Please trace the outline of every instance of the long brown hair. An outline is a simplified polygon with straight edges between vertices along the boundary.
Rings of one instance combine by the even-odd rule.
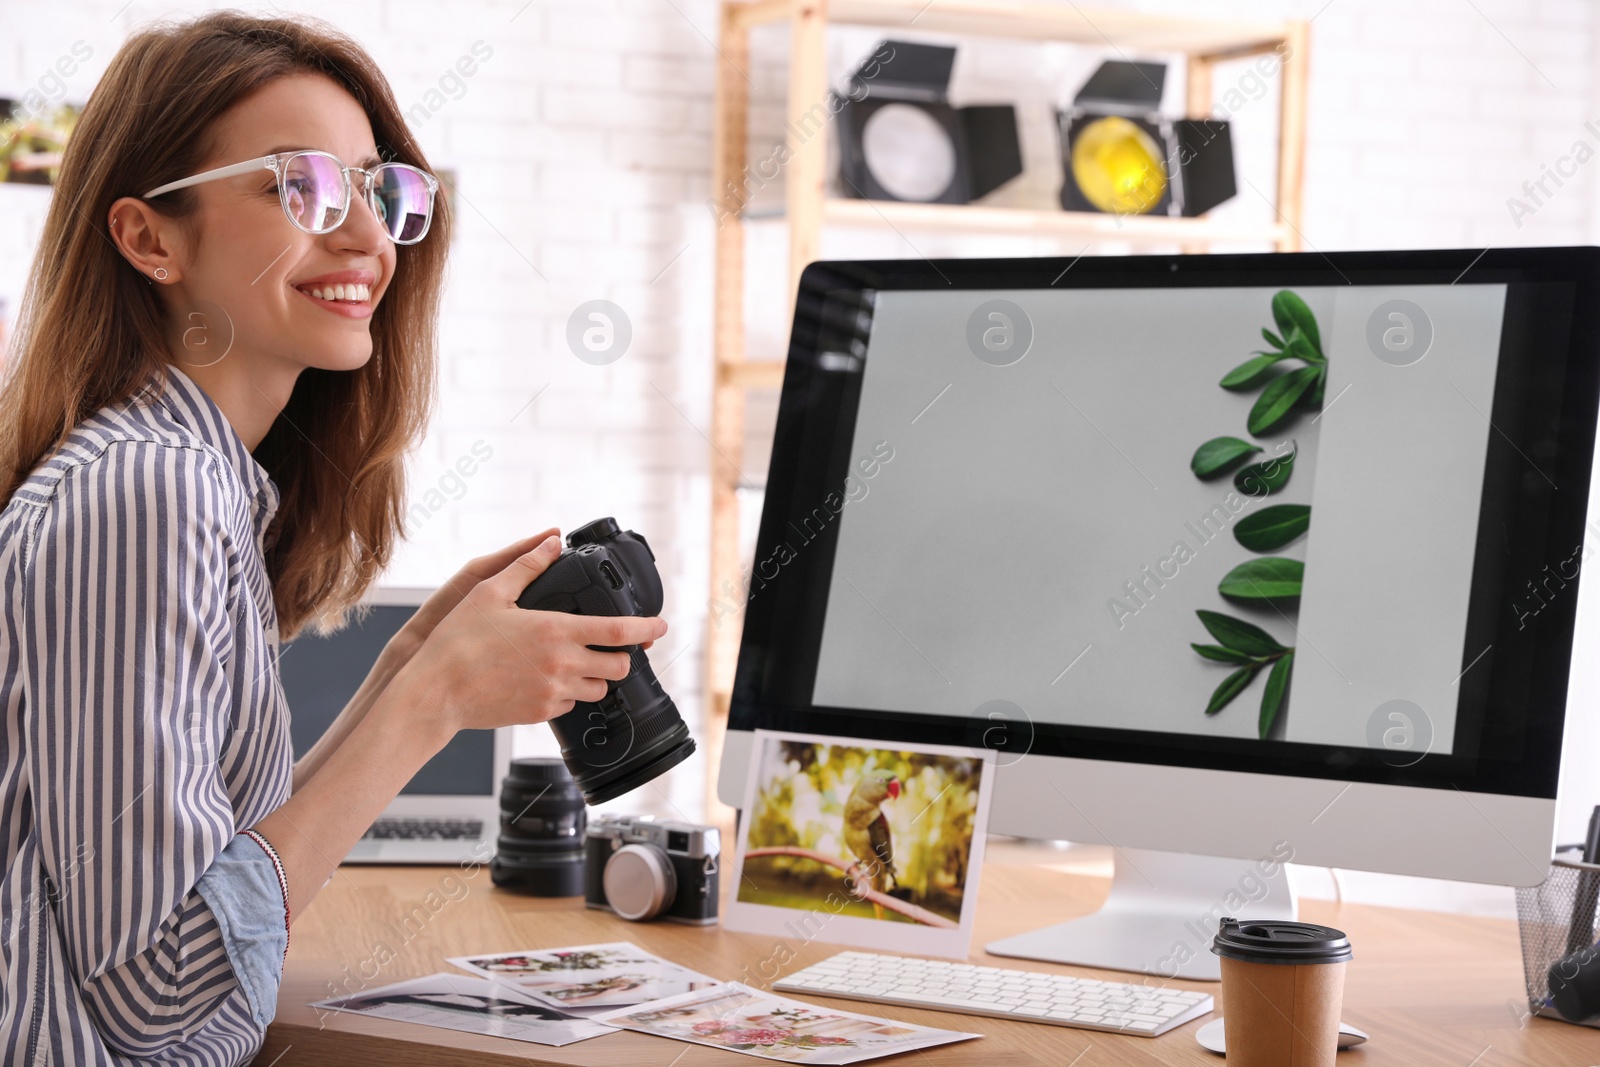
[[[104,230],[114,200],[200,170],[211,156],[214,122],[235,103],[284,75],[321,72],[351,93],[365,111],[383,158],[430,169],[376,63],[354,40],[315,20],[261,18],[224,10],[186,22],[155,24],[128,39],[89,98],[68,144],[18,318],[10,365],[0,395],[0,502],[4,502],[76,424],[103,406],[127,401],[153,373],[166,367],[163,310],[151,285],[125,261]],[[403,522],[404,458],[426,424],[435,394],[436,326],[451,224],[445,196],[439,195],[428,238],[399,250],[393,279],[370,321],[373,357],[356,372],[302,371],[287,406],[254,453],[280,490],[281,505],[265,542],[281,632],[286,640],[310,620],[335,626],[389,559]],[[199,204],[191,187],[163,197],[158,211],[185,220]]]

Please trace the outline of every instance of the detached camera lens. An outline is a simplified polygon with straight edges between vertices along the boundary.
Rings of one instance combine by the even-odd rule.
[[[585,834],[587,818],[583,795],[561,759],[531,758],[512,760],[500,794],[500,829],[496,854],[490,865],[494,885],[548,897],[578,896],[584,893]]]

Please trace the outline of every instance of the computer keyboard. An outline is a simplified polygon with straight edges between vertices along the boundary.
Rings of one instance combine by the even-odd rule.
[[[1014,969],[850,951],[841,953],[774,982],[774,990],[825,995],[881,1003],[1054,1024],[1085,1029],[1153,1037],[1214,1010],[1212,995],[1156,986],[1103,981]]]
[[[470,840],[480,838],[483,830],[483,821],[476,819],[422,819],[389,817],[378,819],[363,836],[368,839],[397,840]]]

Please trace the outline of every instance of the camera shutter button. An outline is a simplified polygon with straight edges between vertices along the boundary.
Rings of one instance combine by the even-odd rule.
[[[576,547],[580,545],[594,544],[619,537],[621,530],[614,517],[603,517],[570,532],[567,539],[569,546]]]
[[[618,848],[607,861],[603,876],[603,885],[607,901],[615,913],[623,918],[635,921],[651,920],[672,905],[676,891],[676,875],[668,858],[658,846],[634,843]]]

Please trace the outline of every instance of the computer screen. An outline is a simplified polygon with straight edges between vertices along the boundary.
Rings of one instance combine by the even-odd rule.
[[[303,756],[331,725],[361,685],[387,642],[413,615],[418,604],[377,604],[367,609],[367,614],[328,636],[305,633],[280,649],[280,675],[291,712],[291,732],[296,758]],[[407,783],[400,795],[461,796],[491,796],[494,792],[494,731],[462,730]]]
[[[756,543],[730,724],[982,745],[1002,722],[1013,747],[1040,754],[1553,797],[1594,442],[1593,257],[1580,250],[1488,252],[1243,256],[814,264],[802,286],[763,516]]]
[[[861,457],[892,448],[867,500],[842,508],[812,700],[830,706],[966,716],[994,698],[1010,700],[1039,722],[1257,739],[1266,667],[1225,708],[1206,714],[1213,690],[1243,665],[1207,659],[1191,645],[1219,646],[1195,613],[1209,610],[1256,626],[1292,652],[1292,686],[1268,727],[1269,738],[1334,745],[1369,745],[1367,717],[1352,712],[1404,698],[1422,709],[1438,736],[1432,751],[1452,752],[1463,662],[1485,650],[1465,648],[1472,569],[1506,286],[1307,286],[1298,291],[1319,325],[1328,360],[1324,401],[1257,439],[1245,427],[1258,391],[1219,388],[1224,373],[1266,347],[1259,330],[1274,329],[1271,287],[991,293],[963,302],[1012,301],[1029,317],[1034,337],[1026,358],[1002,368],[974,359],[929,359],[941,336],[963,326],[949,293],[881,292],[876,301],[851,452]],[[1365,323],[1376,309],[1400,301],[1427,307],[1434,334],[1428,356],[1400,368],[1366,352]],[[1196,475],[1189,465],[1198,445],[1227,435],[1260,448],[1245,459],[1279,460],[1289,477],[1280,487]],[[1299,596],[1252,596],[1250,572],[1226,586],[1229,573],[1264,560],[1293,560]],[[1261,514],[1268,519],[1261,553],[1238,541]],[[951,535],[971,535],[957,562]]]

